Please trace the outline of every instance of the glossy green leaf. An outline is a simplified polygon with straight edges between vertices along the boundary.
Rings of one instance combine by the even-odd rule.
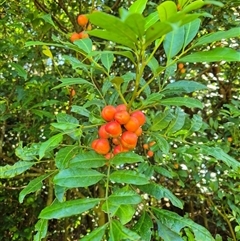
[[[46,153],[46,152],[51,150],[58,146],[60,142],[61,142],[63,138],[63,134],[62,133],[58,133],[60,134],[57,134],[53,136],[48,140],[42,143],[39,149],[39,158],[42,159]]]
[[[166,109],[165,111],[158,114],[154,117],[152,121],[153,121],[153,122],[150,128],[151,131],[157,131],[165,129],[169,124],[174,117],[174,116],[171,110],[170,109]]]
[[[57,129],[64,131],[71,130],[76,128],[79,127],[79,124],[67,123],[51,123],[51,127],[52,126]]]
[[[24,146],[23,148],[23,144],[21,141],[17,147],[16,146],[15,152],[16,156],[22,160],[25,161],[30,161],[36,159],[37,154],[38,156],[38,152],[40,145],[40,143],[32,143],[31,146]]]
[[[58,113],[56,117],[57,118],[57,122],[60,123],[68,123],[79,124],[79,123],[78,119],[68,114],[64,113]]]
[[[158,230],[158,235],[165,241],[173,241],[171,240],[178,241],[184,241],[180,235],[180,234],[174,231],[170,228],[166,226],[157,220]]]
[[[76,58],[72,56],[66,55],[64,55],[62,56],[64,60],[65,60],[71,64],[73,69],[78,69],[78,68],[82,70],[89,71],[87,70],[93,67],[90,65],[88,65],[82,62]]]
[[[72,104],[71,112],[73,112],[86,117],[89,117],[90,113],[90,111],[86,108],[81,106],[73,105]]]
[[[231,38],[238,37],[240,36],[240,27],[235,27],[237,28],[232,28],[228,30],[224,31],[220,31],[213,33],[211,33],[207,35],[205,35],[197,39],[197,42],[193,45],[196,46],[203,45],[205,44],[212,43],[216,41],[221,41],[223,39],[227,39]]]
[[[176,115],[174,119],[172,120],[168,126],[167,130],[166,131],[166,132],[168,135],[176,132],[182,128],[185,122],[186,115],[184,111],[183,111],[179,108],[177,108],[175,112],[175,116]]]
[[[164,96],[163,94],[159,93],[153,93],[149,95],[148,95],[146,99],[142,101],[144,102],[142,102],[143,104],[143,106],[145,106],[159,103]]]
[[[89,169],[75,168],[68,168],[70,169],[65,169],[60,171],[53,179],[55,184],[61,186],[70,188],[79,187],[85,187],[90,186],[98,182],[102,179],[104,175],[97,171]]]
[[[191,62],[189,63],[198,62],[208,62],[227,61],[229,62],[233,61],[240,62],[240,52],[237,51],[233,49],[225,47],[226,48],[219,48],[218,47],[213,49],[212,50],[200,52],[196,52],[179,59],[179,62]]]
[[[111,159],[111,164],[114,165],[118,166],[121,165],[128,163],[128,164],[133,163],[143,162],[143,160],[142,156],[139,155],[135,153],[129,152],[125,152],[127,153],[120,153],[114,156],[112,160]]]
[[[161,209],[156,208],[152,207],[153,212],[161,223],[162,224],[167,227],[174,232],[181,234],[180,233],[181,229],[185,227],[189,227],[193,231],[195,236],[195,240],[214,241],[213,237],[211,235],[207,229],[200,225],[196,223],[195,223],[190,219],[179,216],[178,214],[167,210]]]
[[[102,239],[105,233],[106,229],[108,225],[109,224],[105,224],[105,225],[99,227],[94,229],[94,230],[87,235],[80,239],[80,241],[102,241]]]
[[[158,21],[159,21],[159,18],[157,10],[156,12],[153,12],[148,15],[145,19],[145,30],[146,30]]]
[[[136,172],[131,170],[117,170],[119,171],[114,171],[110,176],[110,180],[114,182],[120,183],[124,183],[138,185],[143,185],[149,183],[148,179],[142,174]]]
[[[147,5],[148,0],[137,0],[133,2],[133,3],[129,8],[129,12],[132,13],[137,13],[142,14],[145,8],[146,8],[146,3]]]
[[[198,108],[202,109],[203,107],[203,103],[198,100],[193,98],[187,97],[174,97],[172,98],[162,99],[161,102],[162,105],[171,106],[171,105],[176,106],[185,106],[191,108]]]
[[[107,30],[95,29],[90,32],[89,31],[89,35],[103,39],[117,43],[130,48],[132,49],[136,49],[134,42],[128,39],[124,36],[119,33],[117,33]]]
[[[92,52],[92,40],[89,38],[83,38],[85,39],[81,39],[74,41],[74,44],[80,49],[86,53],[88,54]]]
[[[55,164],[58,169],[64,169],[68,167],[69,167],[69,162],[78,152],[78,147],[76,146],[69,146],[67,147],[61,148],[57,153],[55,159]]]
[[[133,30],[138,37],[142,37],[144,34],[145,19],[144,18],[141,14],[136,13],[134,14],[130,14],[126,19],[124,22],[126,24]]]
[[[148,66],[154,74],[156,74],[159,67],[159,64],[156,58],[153,56],[150,60],[147,65],[148,65]]]
[[[55,202],[51,205],[44,208],[39,215],[39,218],[46,219],[58,219],[75,215],[78,215],[92,208],[97,205],[100,201],[100,199],[96,198],[85,198],[83,199],[79,199],[67,201],[62,203],[56,202]]]
[[[115,214],[119,219],[122,225],[124,225],[131,221],[136,211],[135,208],[134,209],[132,205],[120,205]]]
[[[172,1],[166,1],[162,3],[157,7],[158,14],[161,21],[162,22],[166,21],[167,20],[171,17],[175,15],[176,15],[177,11],[177,7],[175,3]]]
[[[235,159],[223,151],[221,148],[217,147],[213,147],[203,146],[202,148],[201,146],[201,151],[203,154],[211,156],[215,158],[224,162],[227,166],[232,168],[234,171],[239,172],[240,170],[240,162],[239,162]]]
[[[11,66],[15,69],[19,76],[23,77],[26,81],[27,78],[27,73],[25,69],[20,65],[16,63],[11,63]]]
[[[140,236],[136,233],[125,227],[118,221],[117,220],[113,220],[112,223],[112,230],[110,232],[110,240],[108,241],[120,241],[127,240],[138,241],[140,240]]]
[[[53,89],[64,87],[74,85],[84,85],[84,84],[93,86],[93,84],[88,81],[85,80],[81,78],[63,78],[59,80],[62,82],[62,83],[54,87]]]
[[[202,21],[198,18],[193,21],[187,24],[186,24],[183,26],[184,30],[184,41],[183,48],[185,48],[194,38],[197,34],[199,30],[201,22]]]
[[[24,172],[32,167],[32,166],[37,163],[25,161],[19,161],[15,163],[13,164],[15,165],[10,165],[0,166],[0,178],[11,178],[16,176]]]
[[[65,193],[67,190],[67,188],[57,185],[54,185],[54,192],[56,197],[59,202],[61,202],[65,201]]]
[[[197,115],[193,115],[193,118],[191,120],[191,125],[189,131],[188,129],[188,133],[193,133],[191,132],[199,131],[203,125],[203,121],[201,116]]]
[[[111,53],[104,53],[102,54],[101,55],[101,61],[103,65],[107,70],[109,72],[114,60],[114,55]]]
[[[30,181],[26,187],[20,192],[19,197],[19,202],[22,203],[26,195],[28,195],[30,193],[35,192],[41,189],[42,187],[42,181],[46,179],[47,178],[52,175],[52,173],[48,173],[43,175],[42,175]]]
[[[182,12],[187,13],[188,13],[195,10],[202,8],[205,4],[205,2],[201,0],[197,0],[185,6],[182,10]]]
[[[37,223],[35,225],[35,231],[37,231],[37,232],[34,237],[34,241],[42,241],[42,239],[46,237],[48,228],[48,220],[43,219],[39,219]]]
[[[151,241],[152,232],[153,224],[152,220],[148,214],[147,212],[143,212],[142,214],[141,212],[140,218],[134,226],[133,229],[133,231],[135,231],[141,236],[142,240],[147,241]]]
[[[176,197],[170,190],[158,184],[152,183],[150,183],[146,185],[139,186],[139,189],[145,192],[159,200],[163,198],[168,198],[172,204],[176,207],[180,208],[181,209],[183,208],[183,204],[181,200]]]
[[[83,153],[79,154],[72,159],[69,164],[69,167],[73,169],[75,168],[79,169],[80,168],[86,169],[87,168],[96,168],[101,167],[105,165],[106,165],[106,159],[104,156],[100,155],[95,152],[85,152],[87,153]]]
[[[163,44],[164,50],[168,59],[170,60],[173,57],[182,49],[184,42],[184,35],[185,33],[184,26],[182,26],[168,33],[165,38]]]
[[[157,150],[160,149],[164,154],[168,154],[170,149],[170,145],[169,144],[164,137],[161,136],[156,134],[155,136],[154,134],[154,137],[156,141],[156,148],[152,150],[156,150],[155,149]]]
[[[173,82],[169,84],[164,88],[163,93],[164,95],[165,91],[164,93],[165,90],[169,90],[173,93],[175,92],[173,91],[180,92],[191,93],[200,90],[207,89],[207,86],[197,82],[193,81],[183,80],[178,80],[180,81]]]

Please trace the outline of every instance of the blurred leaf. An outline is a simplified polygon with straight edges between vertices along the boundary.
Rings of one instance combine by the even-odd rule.
[[[42,159],[46,153],[46,152],[51,150],[58,146],[61,141],[62,141],[63,137],[63,133],[58,133],[60,134],[57,134],[53,136],[48,140],[42,143],[41,144],[39,150],[39,159]]]
[[[175,3],[171,1],[166,1],[162,3],[157,7],[158,14],[159,16],[159,20],[160,18],[161,22],[163,22],[167,20],[171,17],[175,15],[176,15],[177,11],[177,7]]]
[[[109,72],[114,60],[114,55],[111,53],[104,53],[102,54],[101,55],[101,61],[103,65],[107,70]]]
[[[64,169],[68,167],[69,167],[69,162],[78,152],[78,147],[76,146],[66,146],[68,147],[61,148],[57,153],[55,159],[55,164],[58,169]]]
[[[99,227],[94,229],[94,230],[87,235],[82,238],[81,237],[81,241],[102,241],[103,237],[105,233],[106,227],[107,229],[108,224],[106,224],[104,225]]]
[[[148,1],[149,0],[136,0],[136,2],[135,0],[129,8],[129,12],[132,13],[137,13],[142,14],[146,7],[146,5]]]
[[[120,205],[117,210],[115,214],[119,219],[121,223],[122,224],[124,225],[131,221],[136,211],[135,208],[132,207],[132,205]]]
[[[85,39],[81,39],[74,41],[74,43],[77,47],[78,45],[78,48],[82,50],[86,53],[88,54],[92,52],[92,40],[89,38],[83,38]]]
[[[159,220],[159,222],[163,225],[167,227],[172,231],[180,234],[181,229],[185,227],[189,227],[193,231],[195,236],[195,240],[214,241],[213,237],[211,235],[207,229],[200,225],[196,223],[195,223],[190,219],[179,216],[178,214],[167,210],[155,208],[156,207],[152,207],[152,209],[154,213]]]
[[[223,48],[217,47],[213,49],[212,50],[199,52],[195,52],[191,54],[179,59],[179,62],[191,62],[189,63],[198,62],[210,62],[225,61],[232,62],[230,61],[235,61],[240,62],[240,52],[237,51],[233,49],[225,47]]]
[[[89,116],[90,113],[88,109],[81,106],[73,105],[72,104],[71,112],[73,112],[86,117],[90,117]]]
[[[143,162],[143,160],[142,156],[139,155],[135,153],[129,152],[125,152],[127,153],[120,153],[114,156],[112,160],[111,159],[111,164],[114,165],[118,166],[128,163],[128,164],[140,162]]]
[[[11,178],[16,176],[24,172],[32,167],[32,166],[37,163],[25,161],[19,161],[14,164],[15,165],[10,165],[0,166],[0,178]]]
[[[126,19],[124,22],[133,30],[138,37],[142,37],[144,34],[145,19],[144,18],[141,14],[136,13],[134,14],[130,14]]]
[[[159,93],[153,93],[149,95],[146,97],[148,98],[142,101],[142,104],[145,108],[145,106],[154,104],[159,103],[164,96],[163,94]]]
[[[40,219],[39,219],[37,223],[35,225],[35,231],[37,231],[37,232],[34,237],[34,241],[40,241],[44,238],[46,237],[48,228],[48,220]]]
[[[105,175],[97,171],[89,169],[75,168],[70,168],[68,169],[60,170],[60,172],[53,178],[54,184],[61,186],[70,188],[79,187],[87,187],[92,185],[100,181],[104,176]]]
[[[174,117],[174,115],[173,115],[171,110],[170,109],[166,109],[165,111],[158,114],[153,118],[152,122],[153,122],[150,128],[151,131],[157,131],[165,129],[169,124]]]
[[[62,82],[62,83],[54,87],[53,89],[64,87],[73,85],[77,84],[75,85],[82,85],[84,84],[93,86],[93,84],[88,81],[81,78],[63,78],[59,80]]]
[[[65,131],[75,129],[80,126],[78,125],[80,124],[68,123],[51,123],[51,127],[52,126],[57,129]]]
[[[168,198],[173,205],[178,208],[183,209],[183,205],[182,201],[175,196],[170,190],[158,184],[154,183],[150,183],[148,184],[139,186],[138,188],[144,192],[147,193],[152,196],[159,200],[163,198]]]
[[[46,219],[58,219],[75,215],[78,215],[92,208],[98,204],[100,200],[101,199],[95,198],[83,198],[85,199],[80,199],[67,201],[62,203],[55,202],[49,206],[45,207],[39,214],[39,218]]]
[[[164,154],[168,154],[170,149],[170,145],[169,144],[164,137],[161,136],[157,134],[155,134],[154,137],[157,143],[155,150],[156,149],[160,149]]]
[[[11,66],[15,69],[19,76],[23,77],[25,81],[26,79],[27,81],[27,73],[25,69],[20,65],[15,63],[11,63]]]
[[[26,146],[24,147],[22,146],[23,144],[24,143],[20,142],[15,150],[15,153],[17,157],[24,161],[30,161],[36,159],[36,157],[38,154],[39,149],[40,145],[40,143],[32,143],[30,147]]]
[[[43,175],[42,175],[30,181],[26,187],[20,192],[19,197],[19,202],[22,203],[26,195],[28,195],[30,193],[35,192],[41,189],[42,187],[42,181],[46,179],[47,178],[52,175],[52,173],[48,173]]]
[[[183,111],[179,108],[177,108],[175,112],[175,116],[176,115],[174,119],[170,122],[166,131],[164,132],[168,134],[168,135],[174,133],[182,128],[185,122],[185,119],[186,115],[184,111]]]
[[[53,21],[52,22],[52,18],[50,14],[44,14],[46,15],[42,15],[41,18],[46,22],[55,27],[55,25]]]
[[[52,59],[53,59],[53,57],[52,53],[49,48],[49,47],[45,45],[42,47],[42,51],[44,55]]]
[[[161,102],[162,105],[171,106],[171,105],[176,106],[185,106],[191,108],[198,108],[202,109],[203,107],[203,106],[202,102],[196,99],[188,97],[174,97],[172,98],[162,99]]]
[[[157,11],[150,13],[145,19],[145,30],[146,30],[158,21],[159,21],[159,19],[158,12]]]
[[[199,131],[203,125],[203,121],[201,116],[197,115],[193,115],[193,118],[191,120],[191,126],[189,130],[188,129],[188,133],[193,133],[191,132]]]
[[[141,236],[142,240],[147,241],[151,241],[152,232],[153,224],[152,220],[148,214],[148,213],[144,211],[145,212],[141,213],[140,217],[136,224],[133,227],[133,231],[135,231]]]
[[[138,185],[143,185],[149,183],[148,179],[142,174],[136,172],[131,170],[117,170],[119,171],[114,171],[110,176],[110,180],[114,182],[120,183],[124,183]]]
[[[106,158],[102,155],[100,155],[94,152],[87,152],[79,154],[72,159],[69,164],[69,167],[73,169],[76,168],[96,168],[101,167],[105,165],[106,165]]]
[[[56,197],[59,202],[63,202],[65,199],[65,193],[67,190],[67,188],[57,185],[54,185],[54,193]]]

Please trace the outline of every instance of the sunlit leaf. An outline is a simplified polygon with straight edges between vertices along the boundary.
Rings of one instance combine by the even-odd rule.
[[[136,211],[134,207],[131,205],[120,205],[117,210],[115,214],[119,219],[121,223],[122,224],[124,225],[131,221]]]
[[[53,56],[51,51],[49,47],[45,45],[42,47],[42,51],[44,55],[52,59],[53,59]]]
[[[172,1],[166,1],[162,3],[157,7],[159,17],[162,22],[167,20],[172,16],[174,16],[177,12],[177,8],[176,4]]]
[[[191,108],[198,108],[202,109],[203,107],[203,103],[198,100],[193,98],[187,97],[171,97],[173,98],[162,99],[161,102],[162,105],[171,106],[171,105],[176,106],[185,106]]]
[[[133,3],[129,8],[129,12],[132,13],[139,13],[139,14],[143,13],[144,10],[148,1],[149,0],[137,0],[133,2]]]
[[[114,55],[111,53],[103,53],[101,56],[101,61],[104,66],[107,70],[109,72],[114,60]]]
[[[112,164],[117,166],[120,165],[128,163],[128,164],[133,163],[143,162],[143,160],[142,156],[139,155],[135,153],[129,152],[125,152],[127,153],[120,153],[117,155],[115,155],[111,161]]]
[[[186,115],[184,111],[183,111],[179,108],[177,108],[175,112],[175,116],[176,115],[174,119],[170,122],[166,131],[167,134],[175,133],[176,132],[182,128],[185,122]]]
[[[86,53],[89,54],[92,50],[92,40],[89,38],[83,38],[85,39],[80,39],[76,41],[74,41],[74,44],[80,49]]]
[[[62,82],[62,83],[54,87],[53,89],[64,87],[73,85],[77,84],[75,85],[84,85],[84,84],[93,86],[93,84],[88,81],[81,78],[63,78],[59,80]]]
[[[34,241],[42,241],[42,239],[46,237],[48,228],[48,220],[42,219],[40,219],[35,225],[35,231],[37,231],[37,232],[34,237]]]
[[[142,37],[144,35],[144,31],[145,21],[144,17],[140,14],[134,13],[136,14],[130,14],[126,19],[124,22],[134,31],[137,36]]]
[[[81,237],[81,241],[102,241],[102,239],[105,233],[106,227],[107,229],[108,224],[106,224],[104,225],[99,227],[94,229],[94,230],[87,235],[82,238]]]
[[[25,69],[20,65],[16,63],[11,63],[11,66],[15,69],[19,76],[23,77],[26,81],[27,78],[27,73]]]
[[[174,116],[171,110],[169,109],[167,109],[163,112],[158,114],[153,118],[152,122],[153,122],[150,128],[153,131],[157,131],[165,129],[169,124],[174,117]]]

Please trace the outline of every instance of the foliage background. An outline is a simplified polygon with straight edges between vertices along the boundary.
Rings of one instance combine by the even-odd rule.
[[[38,143],[47,139],[52,135],[54,130],[50,124],[55,120],[55,114],[62,112],[69,113],[72,105],[82,105],[89,101],[94,100],[95,94],[85,86],[74,86],[77,95],[72,97],[70,88],[53,89],[58,83],[59,77],[77,77],[80,73],[83,78],[90,78],[76,68],[75,72],[63,56],[75,54],[71,51],[51,47],[52,58],[41,46],[31,47],[24,47],[26,41],[37,41],[52,42],[59,38],[67,40],[71,32],[80,30],[76,23],[76,16],[80,13],[86,13],[96,9],[116,15],[120,7],[128,8],[130,1],[27,1],[23,0],[18,3],[14,1],[3,1],[0,6],[1,25],[2,29],[0,36],[0,120],[1,129],[0,138],[0,158],[1,166],[15,164],[19,159],[15,152],[16,147],[30,145],[30,143]],[[197,154],[190,160],[180,154],[166,159],[165,167],[169,170],[170,178],[158,176],[159,182],[166,186],[184,202],[184,209],[180,210],[171,205],[167,200],[162,200],[158,205],[178,213],[183,216],[187,215],[197,222],[209,229],[216,240],[233,240],[233,232],[236,240],[240,239],[239,196],[240,181],[238,176],[222,162],[217,163],[212,160],[201,158]],[[239,89],[240,69],[239,64],[232,62],[185,64],[186,73],[176,72],[176,76],[172,76],[167,81],[185,79],[199,82],[208,86],[207,90],[192,94],[204,103],[204,108],[200,113],[204,122],[203,130],[187,140],[190,143],[209,142],[209,146],[216,143],[239,162],[240,135],[239,130],[240,102],[239,97]],[[10,179],[1,179],[0,184],[1,215],[0,226],[0,240],[32,240],[34,227],[41,209],[52,202],[53,194],[51,181],[45,182],[43,191],[28,195],[21,205],[18,200],[19,193],[29,182],[33,177],[37,177],[51,167],[51,162],[46,161],[45,166],[33,167],[28,172]],[[213,19],[206,18],[203,23],[202,28],[198,36],[219,30],[227,30],[235,26],[239,26],[239,1],[221,1],[225,4],[225,8],[218,8],[211,5],[204,9],[214,15]],[[50,221],[49,240],[75,240],[94,226],[90,213],[81,220],[77,217],[54,221]],[[131,65],[123,58],[119,57],[115,60],[115,72],[124,73],[131,69]],[[216,46],[230,46],[239,50],[239,38],[213,42],[208,48]],[[161,1],[150,1],[146,11],[146,15],[152,12]],[[109,43],[98,39],[94,39],[101,49],[110,49]],[[68,199],[77,197],[81,197],[82,193],[76,189],[68,192]],[[176,149],[184,151],[185,145],[177,143],[170,142],[172,150]],[[184,109],[191,117],[200,110]],[[160,58],[164,52],[160,48],[155,57]],[[92,119],[97,118],[97,109],[93,107],[93,113]],[[149,110],[147,114],[154,116],[154,110]],[[70,145],[72,140],[66,140]],[[91,131],[86,139],[92,135]]]

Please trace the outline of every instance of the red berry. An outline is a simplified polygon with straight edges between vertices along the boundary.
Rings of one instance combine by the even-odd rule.
[[[139,123],[138,119],[133,116],[131,116],[129,120],[124,126],[128,131],[134,132],[140,127],[140,123]]]
[[[125,104],[121,104],[117,106],[116,105],[116,110],[119,111],[124,111],[122,110],[127,111],[127,106]]]
[[[104,155],[108,153],[110,150],[110,145],[108,140],[106,139],[97,139],[93,141],[91,147],[92,145],[92,147],[96,152],[100,154],[104,154]]]
[[[116,111],[115,107],[111,105],[108,105],[104,107],[101,113],[102,118],[107,121],[110,121],[114,119],[114,114],[115,116]]]
[[[138,119],[140,126],[141,126],[146,122],[146,118],[143,112],[141,111],[136,111],[132,113],[131,112],[131,116],[132,116]]]
[[[138,136],[134,133],[130,131],[126,131],[122,134],[121,138],[121,142],[123,146],[124,147],[129,149],[133,149],[135,148],[137,144]]]
[[[142,128],[140,127],[134,132],[137,136],[141,136],[142,132]]]
[[[148,157],[152,157],[154,154],[155,153],[151,150],[148,150],[147,155]]]
[[[106,124],[105,124],[101,126],[98,131],[98,134],[100,138],[107,139],[109,138],[109,134],[107,133],[105,128]]]
[[[75,33],[77,32],[73,33],[72,34],[70,37],[70,41],[73,42],[80,39],[79,33]]]
[[[82,14],[80,15],[78,15],[77,19],[77,23],[81,26],[83,27],[87,25],[88,21],[88,17],[87,19],[86,15]]]
[[[83,31],[79,33],[79,38],[82,39],[88,38],[90,36],[85,32]]]
[[[121,124],[125,124],[129,121],[130,117],[130,115],[127,111],[123,110],[122,111],[118,111],[115,113],[114,118],[117,122]]]
[[[110,122],[106,124],[105,129],[108,134],[112,137],[117,137],[121,135],[122,131],[121,125],[116,121],[110,121]]]

